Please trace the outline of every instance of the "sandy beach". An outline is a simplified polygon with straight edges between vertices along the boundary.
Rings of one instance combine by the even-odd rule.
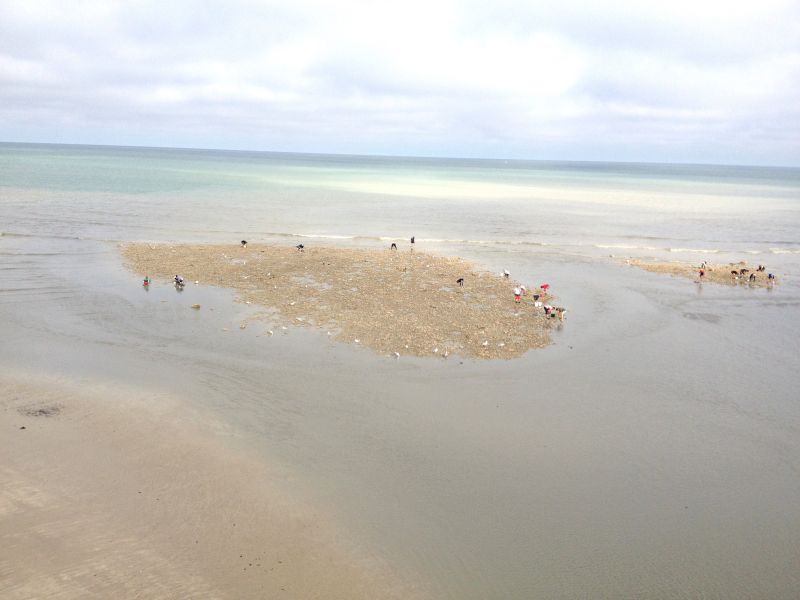
[[[248,457],[227,442],[225,427],[192,413],[168,395],[85,381],[75,382],[4,371],[0,386],[0,453],[4,457],[0,473],[0,597],[7,599],[50,598],[417,598],[413,588],[400,586],[384,563],[360,550],[319,511],[298,501],[281,489],[281,473]]]
[[[757,265],[751,265],[744,261],[720,264],[706,262],[704,267],[693,263],[681,262],[652,261],[637,259],[626,259],[625,264],[651,272],[665,274],[707,282],[731,286],[743,286],[764,288],[769,287],[779,282],[777,277],[772,280],[768,280],[769,269],[762,271],[757,271]],[[703,273],[702,279],[699,273],[702,267]],[[731,271],[737,271],[736,276]],[[751,280],[751,275],[755,277]]]
[[[513,289],[524,284],[509,277],[482,271],[462,259],[406,250],[315,247],[299,251],[294,247],[250,244],[246,246],[125,244],[121,250],[132,271],[155,278],[159,285],[172,285],[172,279],[177,273],[186,279],[185,297],[189,300],[194,283],[235,289],[242,301],[267,307],[266,321],[281,326],[314,326],[326,329],[339,340],[361,344],[383,354],[447,357],[451,354],[485,359],[518,357],[533,348],[542,348],[550,343],[549,329],[557,319],[547,317],[541,307],[535,307],[534,293],[544,302],[553,301],[540,289],[531,289],[516,303]],[[463,277],[463,287],[456,282]]]

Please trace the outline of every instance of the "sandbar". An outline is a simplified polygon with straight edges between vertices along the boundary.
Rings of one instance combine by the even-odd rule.
[[[325,328],[340,340],[363,345],[387,355],[441,356],[456,355],[480,359],[513,358],[550,343],[550,331],[556,319],[547,317],[541,307],[535,306],[534,294],[541,301],[551,301],[542,289],[531,289],[517,303],[512,289],[523,284],[511,278],[484,271],[462,259],[409,250],[315,247],[300,251],[293,247],[249,243],[246,247],[211,245],[174,245],[135,243],[121,246],[126,265],[141,276],[148,275],[160,284],[170,284],[176,273],[185,278],[187,296],[195,282],[234,289],[242,301],[270,308],[279,324]],[[456,282],[463,277],[463,287]]]
[[[769,281],[768,277],[769,271],[756,271],[757,267],[750,265],[745,261],[720,264],[705,263],[700,265],[686,262],[679,262],[651,261],[639,259],[627,259],[626,264],[651,272],[666,274],[707,282],[731,286],[745,286],[767,288],[778,282],[777,278]],[[755,275],[754,279],[750,280],[750,275]],[[700,277],[701,267],[704,274]],[[740,272],[744,269],[744,273]]]

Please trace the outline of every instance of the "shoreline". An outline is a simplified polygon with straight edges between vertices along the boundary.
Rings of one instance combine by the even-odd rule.
[[[143,277],[153,277],[159,285],[168,284],[177,273],[186,279],[183,297],[189,299],[194,285],[209,285],[233,289],[242,302],[267,308],[263,320],[278,326],[308,326],[323,329],[338,340],[362,345],[388,356],[446,357],[452,355],[479,359],[514,358],[551,343],[550,330],[557,319],[547,317],[542,305],[553,300],[543,289],[533,289],[516,301],[514,289],[523,285],[514,279],[480,270],[461,258],[440,256],[418,251],[319,247],[305,249],[252,243],[245,247],[218,245],[173,245],[123,244],[121,251],[127,268]]]

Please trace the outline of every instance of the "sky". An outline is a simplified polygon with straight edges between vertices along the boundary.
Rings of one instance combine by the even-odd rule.
[[[800,3],[796,0],[723,1],[711,0],[630,1],[396,0],[153,1],[149,2],[3,0],[0,4],[0,141],[129,145],[336,153],[569,160],[645,161],[800,166]]]

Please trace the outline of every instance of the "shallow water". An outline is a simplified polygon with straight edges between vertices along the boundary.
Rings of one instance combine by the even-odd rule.
[[[109,379],[172,391],[229,426],[245,449],[283,467],[289,484],[333,513],[371,550],[438,598],[631,597],[795,598],[800,590],[800,412],[798,385],[800,186],[797,170],[378,159],[154,150],[4,145],[0,147],[0,312],[2,364],[84,378]],[[228,292],[190,283],[183,293],[156,283],[147,291],[120,265],[116,242],[127,240],[269,241],[282,243],[383,245],[415,234],[421,249],[467,256],[495,272],[505,267],[531,284],[549,281],[569,313],[552,346],[509,362],[409,359],[395,360],[331,341],[314,331],[292,330],[265,337],[266,326],[238,324],[256,308],[234,303]],[[785,277],[772,291],[703,285],[620,266],[608,254],[701,260],[740,260],[745,252]]]

